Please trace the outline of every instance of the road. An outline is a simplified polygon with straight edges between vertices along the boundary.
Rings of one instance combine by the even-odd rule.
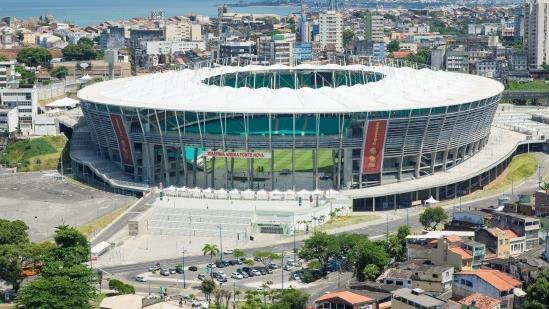
[[[413,229],[421,227],[419,220],[419,213],[415,212],[409,215],[399,219],[388,221],[383,224],[378,224],[359,228],[349,231],[355,233],[366,235],[373,239],[384,238],[387,232],[395,232],[399,227],[407,224]],[[181,259],[169,259],[135,264],[106,267],[100,269],[109,274],[121,277],[132,282],[136,275],[147,271],[150,266],[156,262],[171,267],[181,263]],[[520,184],[513,187],[513,194],[532,194],[538,187],[539,175],[536,173]],[[499,196],[489,197],[462,203],[461,209],[483,209],[497,204]],[[274,252],[292,252],[294,247],[294,242],[290,242],[273,246],[266,246],[243,250],[247,256],[253,256],[253,252],[258,251],[266,250]],[[205,256],[190,256],[185,258],[185,265],[204,265],[210,262],[209,257]],[[549,176],[549,169],[543,167],[549,166],[549,156],[544,154],[538,154],[538,161],[541,167],[542,180]],[[332,290],[337,287],[336,282],[330,281],[325,281],[323,288],[314,290],[315,295],[320,290]],[[145,292],[150,288],[151,283],[145,284],[137,284],[137,290],[141,292]],[[296,241],[295,247],[300,247],[304,241]],[[459,209],[461,206],[455,205],[450,211]],[[509,189],[507,193],[511,193]]]

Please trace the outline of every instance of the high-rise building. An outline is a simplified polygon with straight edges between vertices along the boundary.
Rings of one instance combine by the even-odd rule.
[[[167,22],[165,29],[166,32],[165,37],[166,40],[173,40],[177,41],[181,40],[186,41],[202,41],[201,24],[193,24],[190,19],[186,18],[179,18],[176,20],[171,20]]]
[[[328,11],[320,14],[319,19],[319,23],[320,27],[319,31],[321,46],[325,49],[335,50],[337,52],[343,52],[343,20],[342,16],[339,12],[333,11]]]
[[[309,25],[307,20],[307,16],[305,13],[304,2],[305,1],[301,0],[301,7],[300,24],[299,28],[300,40],[302,43],[306,43],[310,42],[309,31]]]
[[[269,63],[274,64],[293,65],[294,61],[293,50],[296,39],[295,34],[289,33],[284,34],[276,34],[270,37],[267,36],[259,37],[257,41],[257,52],[258,56],[264,56],[269,59]]]
[[[16,62],[12,60],[13,61],[0,61],[0,88],[7,88],[10,83],[15,81],[16,74],[15,70],[15,66]]]
[[[526,0],[524,6],[524,44],[526,51],[529,66],[532,67],[537,68],[541,66],[545,63],[549,63],[548,59],[549,49],[549,42],[548,38],[549,26],[549,0]]]
[[[100,45],[102,49],[121,49],[125,47],[125,31],[124,27],[113,26],[106,29],[100,34]]]
[[[375,13],[368,12],[365,18],[365,39],[368,41],[379,42],[383,42],[385,37],[384,30],[384,17]]]

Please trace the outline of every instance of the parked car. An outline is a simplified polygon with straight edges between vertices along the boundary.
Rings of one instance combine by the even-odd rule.
[[[262,274],[259,270],[255,269],[252,269],[251,273],[252,272],[254,276],[261,276]]]
[[[221,261],[216,261],[215,264],[216,267],[219,268],[224,268],[225,266],[223,262]]]
[[[284,270],[287,271],[291,271],[292,267],[292,266],[286,264],[284,267]]]
[[[170,274],[176,274],[177,273],[175,268],[170,268],[169,270]]]
[[[169,276],[170,274],[170,270],[168,269],[161,269],[160,274],[163,276]]]
[[[269,268],[273,269],[277,269],[278,267],[278,266],[275,262],[271,262],[269,265]]]
[[[141,275],[137,275],[135,278],[136,281],[141,282],[147,282],[147,280],[145,276]]]
[[[189,265],[188,270],[192,271],[196,271],[199,269],[195,266],[190,266]]]
[[[226,255],[233,254],[233,250],[231,249],[227,249],[223,251],[223,254],[228,254]]]
[[[253,269],[249,267],[243,267],[242,270],[243,272],[247,272],[247,273],[251,271]]]
[[[239,279],[243,279],[243,278],[242,274],[241,274],[237,272],[233,272],[231,276],[231,278],[241,280]]]
[[[206,276],[205,274],[200,274],[197,276],[198,280],[202,281],[203,280],[207,277]]]
[[[249,278],[250,277],[248,273],[244,272],[243,272],[240,274],[244,277],[242,278]]]
[[[156,271],[160,270],[160,264],[158,263],[154,264],[153,266],[149,267],[149,269],[148,270],[152,272],[152,271]]]
[[[210,263],[205,266],[208,268],[216,268],[216,264],[214,263]]]
[[[295,273],[291,275],[290,279],[292,280],[296,280],[296,281],[301,279],[299,275],[296,273]]]
[[[224,283],[228,281],[227,278],[221,277],[216,278],[217,281],[221,283]]]

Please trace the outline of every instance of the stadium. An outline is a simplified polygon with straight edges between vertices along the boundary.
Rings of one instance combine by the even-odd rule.
[[[95,157],[119,167],[127,182],[153,186],[180,186],[218,189],[285,190],[348,190],[366,188],[416,179],[446,171],[474,156],[487,144],[493,119],[504,85],[491,79],[465,74],[404,67],[351,65],[306,65],[292,67],[277,65],[273,66],[215,67],[153,74],[103,82],[86,87],[78,92]]]

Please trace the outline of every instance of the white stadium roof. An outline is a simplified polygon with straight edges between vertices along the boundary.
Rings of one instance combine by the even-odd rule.
[[[426,108],[459,104],[485,99],[500,94],[504,89],[503,85],[495,80],[473,75],[421,69],[384,67],[368,67],[361,65],[340,66],[336,65],[301,65],[294,67],[276,65],[271,67],[259,66],[206,68],[197,70],[172,71],[120,79],[91,85],[79,91],[78,95],[80,99],[97,103],[127,107],[151,108],[169,110],[207,112],[280,113],[331,113],[399,110],[417,108]],[[290,70],[292,69],[315,70],[328,70],[375,71],[386,75],[381,80],[363,85],[328,87],[318,89],[302,88],[296,90],[288,88],[275,89],[263,88],[258,89],[225,87],[204,84],[202,81],[211,76],[237,72],[276,70]]]

